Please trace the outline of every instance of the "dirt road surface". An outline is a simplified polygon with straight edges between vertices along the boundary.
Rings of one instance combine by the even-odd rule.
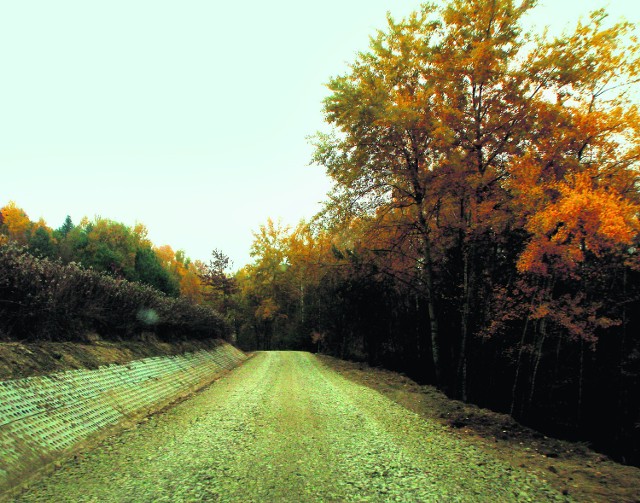
[[[426,420],[372,390],[342,377],[308,352],[263,352],[195,396],[123,433],[109,439],[79,458],[62,463],[53,474],[35,483],[12,501],[137,502],[214,501],[268,502],[357,501],[444,501],[485,502],[564,501],[568,499],[525,470],[511,466],[448,433],[445,427]]]

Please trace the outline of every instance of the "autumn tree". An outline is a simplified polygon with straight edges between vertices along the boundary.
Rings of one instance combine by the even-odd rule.
[[[403,257],[413,257],[414,284],[421,287],[430,322],[424,334],[429,337],[436,381],[446,388],[452,385],[464,399],[467,395],[467,361],[469,338],[486,320],[477,314],[497,285],[486,283],[503,269],[515,227],[532,236],[520,260],[520,272],[531,257],[531,264],[544,262],[539,241],[558,228],[544,214],[544,207],[556,201],[560,183],[566,190],[587,173],[592,183],[606,184],[610,205],[624,199],[630,205],[616,221],[623,227],[605,231],[628,240],[634,231],[634,171],[638,154],[636,109],[629,104],[623,91],[637,78],[637,51],[622,43],[631,26],[623,23],[604,29],[604,13],[595,13],[586,24],[579,23],[575,33],[553,41],[523,33],[520,24],[521,17],[534,6],[533,0],[517,4],[512,0],[455,0],[440,8],[428,5],[401,22],[388,19],[388,29],[373,38],[369,52],[360,54],[348,74],[331,80],[324,108],[327,120],[336,132],[316,136],[315,162],[324,166],[336,184],[326,211],[330,222],[366,215],[378,221],[372,225],[379,228],[394,220],[396,238],[406,242],[387,247],[389,254],[401,249]],[[575,256],[576,241],[565,243]],[[450,299],[456,299],[457,309],[450,309]],[[440,329],[446,319],[446,338]]]
[[[121,223],[98,217],[93,222],[89,222],[85,227],[87,242],[82,254],[82,261],[83,265],[92,267],[100,271],[106,272],[117,277],[130,278],[135,274],[136,240],[130,228]]]
[[[243,317],[245,325],[243,332],[253,333],[257,346],[263,349],[270,349],[283,345],[283,328],[292,311],[295,310],[299,297],[295,294],[296,287],[292,280],[288,252],[288,242],[291,231],[290,227],[284,226],[269,220],[254,233],[254,240],[251,247],[251,256],[254,261],[240,270],[236,276],[242,301],[239,306],[245,311]]]
[[[181,276],[180,283],[180,294],[194,303],[202,303],[204,300],[204,287],[200,278],[201,270],[202,272],[205,266],[203,262],[197,260],[193,262],[188,260],[183,276]]]
[[[7,205],[0,209],[2,216],[2,222],[0,230],[7,239],[22,245],[26,245],[30,238],[33,224],[24,210],[18,207],[14,201],[10,201]]]
[[[601,10],[556,39],[524,33],[520,21],[536,2],[505,0],[453,0],[439,8],[430,4],[401,22],[389,19],[387,29],[372,38],[370,50],[359,55],[347,74],[331,79],[323,111],[334,132],[315,136],[315,159],[335,181],[324,212],[311,223],[288,230],[268,221],[255,235],[251,263],[237,273],[241,317],[257,337],[241,339],[247,348],[306,347],[405,371],[420,380],[434,382],[452,395],[506,412],[537,427],[565,428],[640,460],[636,423],[640,407],[640,337],[640,253],[638,172],[640,153],[638,109],[630,100],[632,85],[638,80],[638,48],[628,23],[609,24]]]
[[[201,264],[198,274],[202,288],[204,298],[218,309],[222,313],[227,312],[232,306],[232,296],[236,291],[237,287],[235,279],[231,274],[232,262],[230,258],[219,249],[213,249],[210,261],[206,264]]]

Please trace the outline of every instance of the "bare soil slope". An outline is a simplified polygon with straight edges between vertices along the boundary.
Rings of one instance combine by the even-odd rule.
[[[121,364],[148,357],[174,355],[206,349],[211,349],[220,344],[219,340],[163,342],[151,335],[136,340],[115,342],[105,341],[96,335],[88,337],[85,342],[66,342],[62,343],[48,342],[29,343],[11,342],[0,342],[0,381],[46,374],[74,369],[94,369],[100,366],[114,363]]]

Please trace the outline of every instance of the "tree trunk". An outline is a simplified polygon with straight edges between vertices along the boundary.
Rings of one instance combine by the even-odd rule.
[[[461,399],[466,402],[468,400],[467,385],[467,349],[469,326],[469,318],[471,307],[471,295],[472,281],[470,267],[470,256],[471,252],[468,249],[463,252],[463,301],[461,317],[461,338],[458,358],[457,377],[459,390]]]
[[[583,397],[584,375],[584,342],[581,338],[580,343],[580,363],[579,374],[578,393],[577,414],[577,418],[578,426],[581,427],[582,419]]]
[[[522,362],[523,350],[527,331],[530,318],[527,316],[524,326],[520,342],[515,374],[512,389],[512,396],[510,410],[510,415],[514,415],[516,400],[516,396],[518,381]]]
[[[430,332],[432,351],[432,356],[436,385],[441,388],[444,385],[440,342],[439,339],[439,326],[433,288],[433,269],[430,242],[428,236],[425,237],[424,255],[425,253],[424,275],[426,290],[426,298],[429,316]]]
[[[531,407],[531,406],[535,392],[536,381],[539,365],[542,358],[542,351],[546,336],[546,319],[542,318],[540,321],[539,335],[538,340],[536,346],[536,361],[535,361],[532,374],[530,391],[528,399],[528,406]]]

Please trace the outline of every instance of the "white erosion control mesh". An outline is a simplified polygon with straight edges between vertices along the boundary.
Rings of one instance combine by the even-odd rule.
[[[73,447],[93,434],[127,419],[135,418],[158,409],[185,393],[209,383],[224,371],[233,369],[248,357],[230,344],[222,344],[214,349],[174,356],[155,357],[132,361],[127,364],[103,366],[95,370],[74,370],[49,375],[0,382],[0,492],[20,482],[41,467],[71,451]]]

